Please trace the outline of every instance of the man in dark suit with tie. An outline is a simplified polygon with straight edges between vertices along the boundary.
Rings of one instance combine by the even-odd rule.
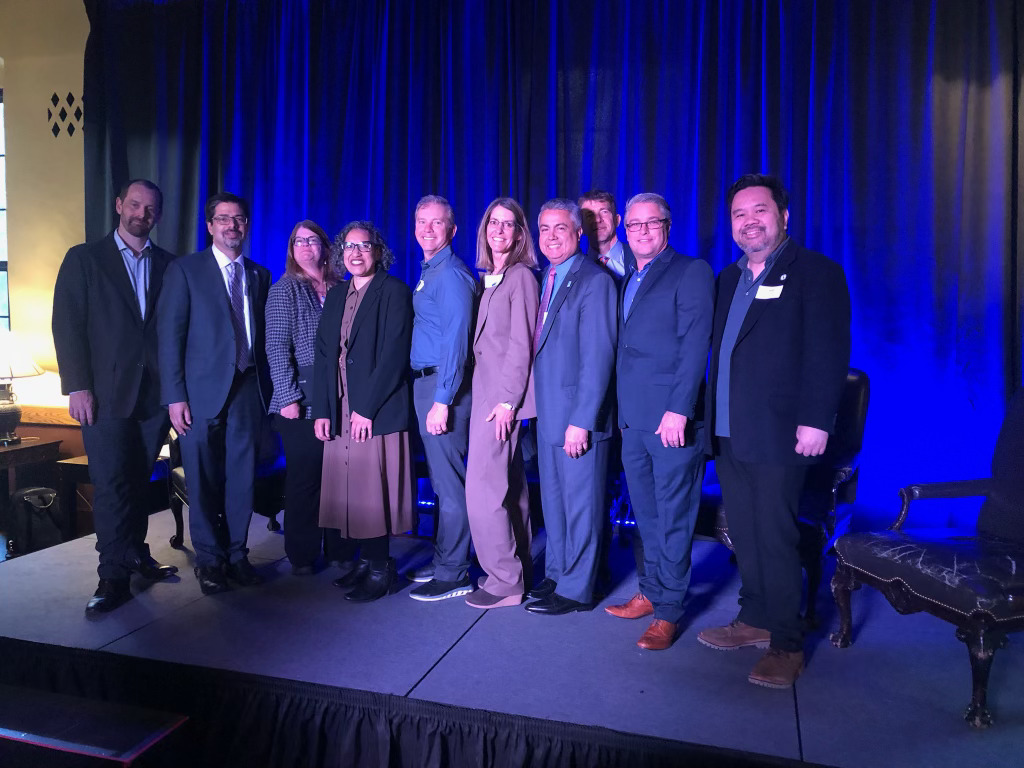
[[[228,590],[228,579],[246,587],[263,581],[248,560],[246,542],[252,510],[257,444],[272,391],[265,349],[265,306],[270,284],[270,272],[242,255],[249,224],[248,204],[241,198],[224,192],[213,195],[206,203],[205,215],[212,246],[175,261],[167,271],[159,313],[159,331],[162,401],[168,405],[171,422],[180,437],[182,461],[188,485],[190,533],[196,556],[195,574],[205,595]]]
[[[667,244],[672,217],[664,198],[651,192],[633,196],[626,205],[625,226],[634,259],[622,285],[616,373],[619,422],[623,436],[622,458],[637,524],[644,543],[645,571],[640,578],[640,591],[625,604],[605,607],[608,613],[623,618],[635,619],[653,614],[653,621],[637,644],[644,649],[663,650],[672,645],[677,633],[690,576],[690,549],[698,508],[704,464],[702,435],[703,392],[713,310],[713,275],[708,263],[680,255]]]
[[[160,406],[155,310],[166,268],[174,257],[151,242],[149,236],[162,214],[162,193],[152,181],[136,179],[124,184],[114,204],[119,218],[117,228],[101,241],[74,246],[66,255],[55,281],[52,330],[63,392],[69,395],[69,415],[81,424],[94,492],[94,518],[99,556],[99,586],[85,609],[90,617],[112,611],[131,597],[129,578],[134,571],[151,580],[161,580],[177,572],[176,568],[155,563],[145,542],[149,510],[145,507],[146,489],[157,455],[169,429],[166,411]]]
[[[753,173],[736,180],[726,195],[734,239],[744,255],[721,271],[718,281],[706,419],[741,579],[739,616],[729,625],[699,632],[698,641],[719,651],[751,646],[768,649],[747,677],[751,683],[773,688],[789,688],[803,669],[803,642],[800,615],[802,577],[799,553],[798,507],[807,468],[824,453],[848,371],[850,348],[850,299],[842,267],[820,254],[807,250],[788,237],[788,195],[779,178]]]
[[[538,599],[525,607],[530,612],[553,615],[591,609],[599,556],[609,439],[613,432],[611,379],[614,366],[616,321],[616,291],[613,279],[597,264],[578,250],[582,226],[580,208],[569,199],[552,199],[541,207],[538,222],[540,248],[550,263],[543,279],[535,336],[534,382],[537,407],[537,450],[541,484],[541,499],[547,536],[545,577],[529,595]]]
[[[609,271],[616,280],[621,280],[633,256],[628,244],[618,240],[617,230],[622,217],[617,213],[615,198],[609,191],[595,189],[587,192],[580,197],[578,202],[583,218],[583,232],[588,238],[588,255]]]

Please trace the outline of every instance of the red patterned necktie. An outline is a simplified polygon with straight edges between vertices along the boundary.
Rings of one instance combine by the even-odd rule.
[[[534,351],[538,347],[545,320],[546,315],[552,295],[555,279],[555,269],[551,266],[549,270],[540,304],[534,332]]]

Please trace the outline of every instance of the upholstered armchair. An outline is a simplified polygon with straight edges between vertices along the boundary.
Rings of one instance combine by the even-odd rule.
[[[898,518],[886,531],[849,533],[836,541],[837,568],[831,585],[841,621],[838,630],[830,636],[834,646],[844,649],[852,644],[851,591],[865,585],[878,589],[901,615],[924,611],[956,626],[956,637],[967,645],[972,672],[973,692],[964,718],[974,727],[985,728],[993,722],[985,700],[994,652],[1006,644],[1006,634],[1024,629],[1024,402],[1024,393],[1018,393],[1011,403],[994,452],[992,478],[965,481],[911,485],[899,490],[902,503]],[[925,499],[985,496],[976,530],[965,534],[947,529],[904,529],[913,502],[915,511]]]

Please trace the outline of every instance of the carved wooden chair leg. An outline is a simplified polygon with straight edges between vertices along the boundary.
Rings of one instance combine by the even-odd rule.
[[[169,541],[170,545],[175,548],[181,548],[183,544],[183,503],[172,490],[169,501],[170,507],[175,523],[175,532],[171,537]]]
[[[956,637],[967,645],[972,670],[972,698],[963,718],[974,728],[987,728],[994,722],[987,706],[987,687],[995,651],[1005,646],[1007,642],[1005,633],[989,630],[983,625],[971,627],[961,627],[956,630]]]
[[[840,562],[837,567],[831,583],[832,591],[839,615],[839,629],[830,635],[830,641],[836,648],[844,648],[850,646],[852,642],[852,625],[851,594],[852,590],[860,586],[851,569]]]

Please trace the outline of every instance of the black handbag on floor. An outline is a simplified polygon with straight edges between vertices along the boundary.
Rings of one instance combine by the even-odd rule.
[[[28,487],[16,490],[11,496],[7,529],[8,537],[8,551],[11,556],[26,554],[58,544],[62,542],[63,517],[56,490],[40,487]]]

